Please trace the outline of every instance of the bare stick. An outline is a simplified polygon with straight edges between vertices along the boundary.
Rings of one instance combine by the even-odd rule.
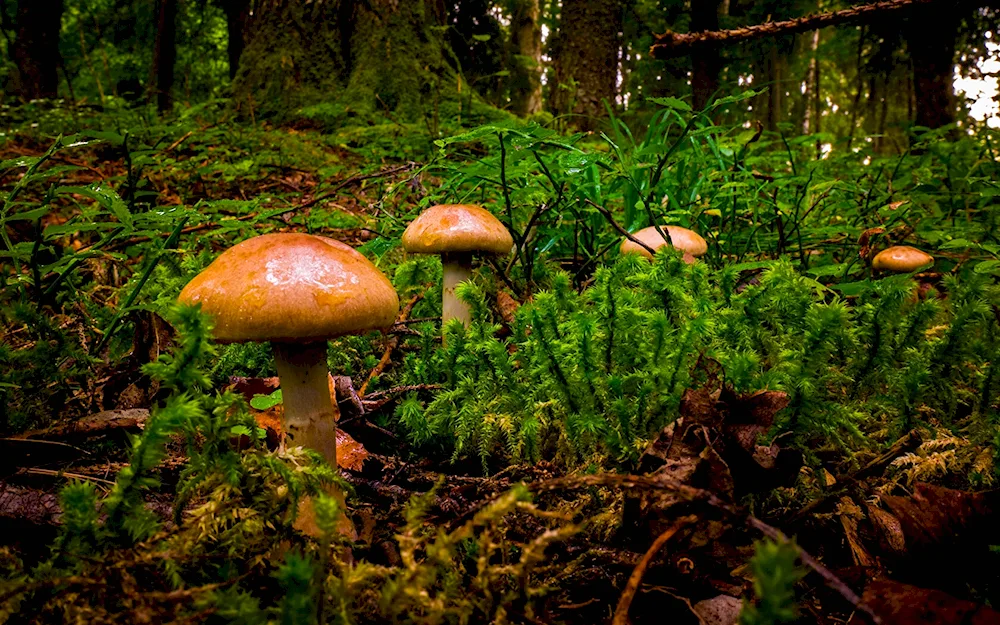
[[[652,559],[665,543],[683,527],[697,518],[692,515],[681,518],[671,527],[658,536],[636,565],[621,595],[611,625],[628,625],[628,611],[632,601],[641,583],[642,578]]]

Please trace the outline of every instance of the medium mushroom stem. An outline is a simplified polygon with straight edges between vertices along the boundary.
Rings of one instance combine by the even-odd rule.
[[[336,442],[336,419],[338,414],[330,393],[327,363],[327,341],[319,341],[302,344],[274,342],[275,363],[280,380],[284,413],[284,431],[286,440],[293,446],[303,446],[319,452],[336,471],[337,465]]]
[[[468,306],[456,297],[455,292],[456,284],[471,279],[472,263],[472,256],[470,252],[442,254],[443,274],[442,321],[442,328],[450,319],[460,319],[467,328],[471,321],[471,312]]]

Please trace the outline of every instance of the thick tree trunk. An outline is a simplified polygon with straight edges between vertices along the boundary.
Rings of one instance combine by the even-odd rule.
[[[58,69],[60,61],[59,48],[59,37],[63,7],[63,0],[18,0],[16,20],[16,37],[13,44],[13,57],[18,69],[17,87],[19,95],[26,100],[57,97],[58,88]]]
[[[220,4],[226,16],[227,26],[227,48],[230,79],[234,79],[237,74],[240,59],[245,47],[245,31],[250,15],[250,0],[222,0]]]
[[[453,70],[445,61],[443,37],[436,27],[444,23],[443,4],[435,0],[334,0],[319,2],[304,0],[266,0],[255,11],[247,27],[247,42],[233,87],[238,107],[250,114],[285,117],[304,106],[324,103],[329,114],[354,116],[385,112],[400,120],[430,118],[444,99],[457,99],[458,84]]]
[[[157,29],[154,47],[153,64],[153,74],[156,87],[156,97],[158,112],[163,113],[169,112],[173,105],[172,91],[177,54],[176,45],[176,30],[177,0],[157,0]]]
[[[954,10],[942,10],[931,7],[923,7],[914,11],[909,18],[904,31],[913,66],[916,103],[915,124],[922,127],[937,128],[955,122],[955,105],[953,88],[955,47],[960,13]]]
[[[562,0],[561,17],[554,59],[555,79],[551,95],[553,109],[560,114],[573,113],[571,124],[583,130],[595,128],[597,119],[604,116],[603,99],[613,105],[615,100],[621,43],[619,34],[622,26],[622,6],[620,0]]]
[[[692,83],[693,105],[696,110],[704,109],[708,104],[711,97],[719,88],[719,74],[722,68],[720,53],[718,48],[705,48],[692,51],[691,57],[692,63]],[[718,0],[691,0],[691,32],[715,31],[719,29],[719,17],[724,5]]]
[[[510,91],[511,103],[511,110],[519,116],[524,117],[540,112],[542,108],[542,86],[541,79],[542,47],[539,0],[515,0],[514,9],[511,19],[511,42],[512,58],[511,69],[512,75]]]

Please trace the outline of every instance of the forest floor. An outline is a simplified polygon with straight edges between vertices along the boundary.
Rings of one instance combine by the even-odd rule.
[[[484,467],[480,460],[439,453],[422,457],[395,426],[398,405],[408,393],[435,391],[403,384],[394,371],[413,350],[397,340],[415,333],[406,316],[427,291],[400,298],[405,312],[388,334],[364,340],[348,371],[332,371],[331,390],[340,408],[339,469],[353,491],[348,503],[354,541],[335,557],[380,568],[375,578],[409,570],[415,589],[427,583],[436,602],[411,599],[410,613],[395,622],[652,623],[870,623],[1000,623],[1000,614],[989,608],[997,598],[997,492],[970,488],[969,467],[992,464],[990,448],[973,441],[971,414],[947,424],[921,420],[888,444],[845,454],[831,447],[817,448],[808,457],[779,438],[759,444],[790,400],[786,391],[735,392],[713,376],[683,392],[677,419],[659,432],[631,465],[617,471],[547,460]],[[76,289],[38,306],[63,343],[45,351],[26,314],[4,316],[3,342],[7,360],[50,358],[17,382],[24,394],[7,396],[0,520],[4,533],[4,614],[9,622],[56,621],[59,614],[103,622],[221,622],[229,612],[200,600],[236,583],[264,605],[279,604],[284,590],[269,580],[273,565],[254,560],[222,582],[208,574],[180,585],[149,558],[155,542],[183,528],[182,516],[202,514],[210,496],[176,497],[188,460],[185,436],[174,434],[142,500],[162,525],[143,549],[106,551],[99,561],[26,589],[23,585],[57,549],[66,521],[59,492],[68,481],[86,481],[101,495],[114,492],[117,474],[134,462],[135,443],[169,392],[141,368],[177,347],[175,329],[156,312],[190,275],[184,264],[164,257],[172,276],[153,275],[153,285],[121,321],[113,317],[169,229],[139,229],[83,258]],[[136,215],[192,205],[200,216],[178,229],[185,251],[213,255],[251,232],[307,231],[376,250],[385,232],[442,181],[406,157],[412,152],[367,148],[357,140],[307,129],[259,127],[197,120],[158,132],[149,129],[127,151],[107,141],[55,153],[45,163],[51,182],[70,189],[114,187]],[[65,251],[95,249],[94,231],[86,229],[89,195],[71,191],[53,196],[50,183],[26,185],[18,201],[49,206],[37,221],[9,222],[15,241],[32,241],[32,230],[66,226],[66,234],[52,242],[51,263]],[[225,358],[245,360],[214,369],[212,392],[231,390],[249,400],[277,388],[257,353],[227,352]],[[44,155],[53,142],[46,131],[23,128],[0,141],[0,189],[15,189],[25,171],[9,164]],[[272,454],[281,436],[280,406],[249,410],[264,434],[263,447],[241,432],[230,435],[232,449]],[[256,552],[272,559],[312,539],[264,524],[274,542]],[[343,623],[382,621],[366,591],[346,592],[358,611]],[[464,561],[452,578],[439,571],[430,583],[415,561]],[[496,318],[510,319],[519,302],[509,298],[489,301]],[[417,532],[407,510],[430,491]],[[785,537],[795,537],[790,560]]]

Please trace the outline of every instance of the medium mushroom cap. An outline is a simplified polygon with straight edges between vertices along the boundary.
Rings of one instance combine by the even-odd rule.
[[[304,343],[389,326],[394,322],[399,306],[397,294],[389,280],[366,258],[349,246],[328,238],[298,233],[264,234],[244,241],[225,251],[182,290],[178,301],[191,304],[200,303],[204,312],[215,318],[215,336],[220,342],[265,341]]]
[[[455,204],[453,205],[438,205],[428,208],[409,224],[402,236],[403,247],[409,252],[424,254],[439,254],[459,252],[486,252],[498,254],[507,254],[513,245],[513,239],[504,225],[488,211],[478,206]]]
[[[910,246],[892,246],[878,253],[872,261],[872,267],[877,270],[904,273],[908,273],[929,265],[934,262],[934,257],[920,250]]]
[[[674,247],[694,257],[701,256],[707,252],[707,241],[694,231],[678,226],[661,226],[669,235]],[[651,226],[635,232],[633,236],[649,247],[655,250],[667,244],[655,226]],[[622,254],[631,253],[639,253],[647,257],[652,257],[647,250],[626,238],[622,243],[620,250]]]

